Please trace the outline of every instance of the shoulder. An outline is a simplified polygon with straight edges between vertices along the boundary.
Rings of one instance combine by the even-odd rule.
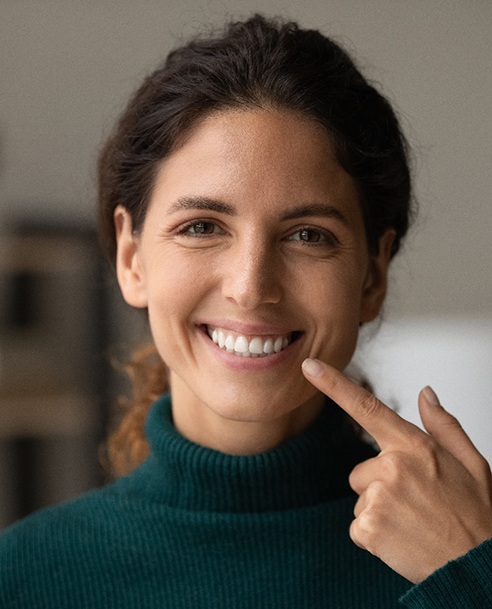
[[[32,606],[33,599],[46,590],[50,599],[56,588],[62,589],[68,582],[74,582],[81,578],[83,573],[90,570],[94,561],[101,563],[101,555],[109,557],[111,553],[108,532],[117,517],[118,494],[111,486],[93,491],[65,504],[43,509],[16,523],[4,531],[0,536],[0,607],[17,607]]]
[[[95,506],[99,507],[107,501],[108,495],[107,490],[97,489],[67,503],[42,509],[15,523],[0,534],[0,565],[9,557],[19,558],[25,553],[30,554],[35,546],[44,545],[48,547],[55,545],[66,545],[73,541],[73,532],[74,528],[82,531],[94,526],[95,522]]]
[[[15,523],[0,534],[0,565],[6,555],[14,551],[19,557],[24,553],[31,554],[35,546],[41,546],[47,549],[70,547],[74,544],[82,545],[94,541],[94,536],[103,531],[122,524],[132,510],[137,509],[142,500],[139,485],[134,484],[131,475],[88,492],[68,502],[42,509]]]
[[[50,531],[54,528],[61,532],[68,524],[71,528],[75,523],[83,527],[93,526],[108,519],[112,520],[117,517],[116,513],[129,505],[141,502],[148,493],[148,476],[146,470],[146,462],[130,473],[100,487],[88,491],[68,501],[41,509],[18,521],[0,533],[0,551],[3,550],[4,544],[14,539],[21,537],[27,532],[37,529],[44,531]]]

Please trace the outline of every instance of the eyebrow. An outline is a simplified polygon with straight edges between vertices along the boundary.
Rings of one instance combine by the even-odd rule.
[[[237,216],[237,211],[232,206],[217,200],[206,197],[188,197],[184,196],[177,199],[169,209],[167,213],[170,214],[183,210],[196,209],[212,211],[232,216]]]
[[[238,216],[237,211],[233,206],[211,198],[199,196],[185,196],[179,198],[172,204],[167,213],[169,215],[180,211],[194,209],[212,211],[225,214],[231,216]],[[281,221],[297,219],[310,216],[333,218],[338,220],[345,224],[348,224],[348,219],[338,208],[328,204],[322,203],[312,203],[297,206],[281,215]]]
[[[300,205],[290,210],[281,216],[281,220],[289,220],[301,218],[308,216],[312,216],[332,218],[336,219],[347,225],[348,223],[348,219],[338,208],[328,204],[320,203],[311,203],[313,204]]]

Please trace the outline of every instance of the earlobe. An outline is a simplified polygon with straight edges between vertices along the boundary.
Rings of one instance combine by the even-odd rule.
[[[139,240],[133,231],[133,225],[131,216],[128,210],[124,207],[120,205],[115,208],[114,219],[117,246],[116,263],[116,269],[118,282],[123,296],[126,302],[130,305],[137,308],[145,308],[147,305],[147,295],[144,270],[141,266]]]
[[[361,307],[360,324],[367,323],[374,320],[380,312],[386,295],[388,269],[391,258],[391,251],[393,242],[396,234],[394,229],[387,229],[379,239],[379,247],[378,254],[370,258],[368,271],[363,291]]]

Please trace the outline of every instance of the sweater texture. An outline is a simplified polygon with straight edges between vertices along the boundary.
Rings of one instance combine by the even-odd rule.
[[[414,586],[350,541],[348,531],[356,499],[348,486],[347,477],[356,463],[375,455],[374,450],[351,433],[342,433],[344,417],[335,405],[329,402],[317,422],[301,435],[269,451],[253,456],[230,456],[195,444],[182,437],[173,427],[170,397],[164,396],[153,405],[147,418],[146,431],[151,449],[148,459],[131,474],[69,503],[41,511],[14,525],[0,536],[0,608],[5,609],[113,608],[210,609],[395,609],[402,606],[411,609],[492,608],[492,545],[488,542],[433,574],[422,584]]]

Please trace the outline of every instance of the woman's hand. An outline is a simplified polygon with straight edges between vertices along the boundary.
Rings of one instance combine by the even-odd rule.
[[[354,512],[355,518],[350,528],[351,539],[359,546],[377,556],[397,572],[414,583],[418,583],[447,562],[462,555],[492,536],[492,477],[489,465],[474,446],[455,418],[445,411],[430,388],[425,388],[419,395],[420,416],[427,433],[402,418],[371,394],[348,379],[335,369],[317,360],[306,360],[303,365],[305,376],[316,387],[332,399],[377,441],[381,449],[379,456],[357,465],[350,475],[349,484],[359,496]]]

